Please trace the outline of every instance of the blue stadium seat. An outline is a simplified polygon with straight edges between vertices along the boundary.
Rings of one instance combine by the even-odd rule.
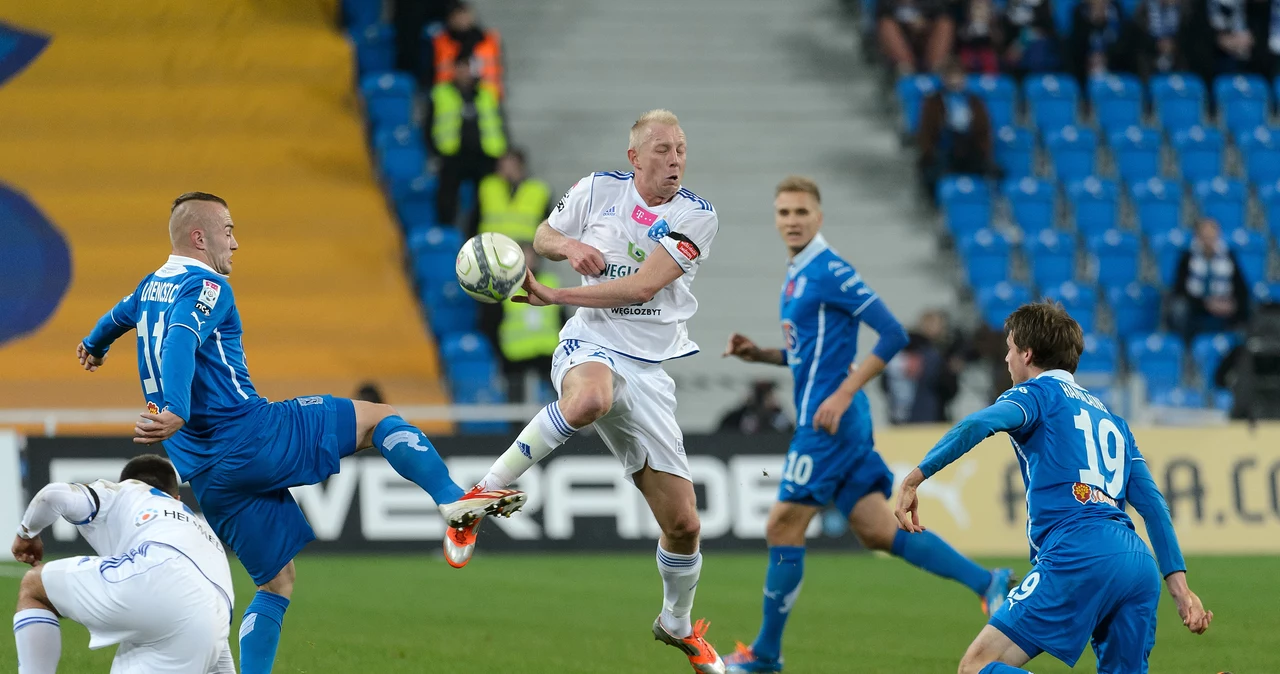
[[[1265,124],[1268,112],[1269,102],[1268,85],[1260,75],[1219,75],[1214,81],[1214,95],[1217,106],[1224,120],[1226,128],[1233,134]]]
[[[1076,230],[1085,239],[1103,233],[1116,227],[1118,215],[1119,189],[1114,181],[1091,176],[1067,184],[1067,200],[1072,208]]]
[[[1193,339],[1191,349],[1193,360],[1199,373],[1202,388],[1207,390],[1214,388],[1214,376],[1220,364],[1230,351],[1240,344],[1241,338],[1237,333],[1200,334]]]
[[[1280,243],[1280,180],[1258,186],[1257,195],[1264,212],[1267,229],[1274,240]]]
[[[434,175],[424,173],[406,182],[395,184],[392,195],[398,217],[405,231],[427,230],[437,224],[436,194],[438,182]]]
[[[506,402],[506,395],[499,378],[499,363],[493,348],[483,336],[473,332],[446,335],[442,340],[441,352],[450,382],[451,397],[455,403],[476,404],[496,404]],[[461,432],[472,434],[490,434],[507,432],[507,424],[503,422],[461,422],[457,425]]]
[[[938,195],[948,229],[957,241],[988,225],[991,219],[991,199],[988,186],[981,177],[964,175],[945,176],[939,183]]]
[[[378,157],[380,173],[389,181],[393,183],[408,182],[423,174],[427,159],[425,148],[419,144],[410,144],[394,145],[380,149]]]
[[[1034,136],[1030,131],[1015,126],[1002,126],[995,135],[994,154],[996,163],[1004,172],[1006,178],[1018,178],[1034,175]]]
[[[1230,390],[1222,389],[1212,389],[1209,393],[1210,403],[1213,408],[1220,411],[1230,413],[1234,407],[1234,395]]]
[[[932,75],[909,75],[899,78],[896,87],[897,95],[901,106],[905,131],[910,134],[914,134],[918,127],[923,100],[930,94],[937,90],[940,86],[939,79]]]
[[[1080,89],[1072,76],[1064,74],[1041,74],[1029,76],[1024,82],[1024,94],[1032,121],[1036,127],[1042,131],[1075,124]]]
[[[1034,237],[1040,232],[1054,227],[1056,217],[1057,189],[1051,182],[1030,177],[1020,179],[1006,180],[1001,190],[1008,202],[1012,219],[1022,230],[1026,238]]]
[[[1128,344],[1127,353],[1131,370],[1144,377],[1149,392],[1166,388],[1173,388],[1182,384],[1183,348],[1181,340],[1172,334],[1164,333],[1152,333],[1134,339]]]
[[[1209,180],[1196,181],[1193,190],[1201,216],[1214,218],[1221,227],[1224,234],[1229,236],[1233,232],[1246,226],[1248,191],[1245,185],[1237,180],[1220,177],[1216,177]]]
[[[1201,124],[1203,120],[1203,112],[1206,92],[1204,84],[1198,76],[1190,73],[1174,73],[1152,77],[1150,89],[1154,110],[1163,130],[1170,135],[1178,130]]]
[[[503,404],[507,402],[505,385],[496,380],[486,381],[482,378],[478,380],[464,379],[451,381],[451,395],[453,403],[483,405]],[[456,426],[459,433],[467,435],[504,435],[510,432],[510,423],[501,421],[459,421]]]
[[[455,262],[457,254],[463,243],[459,232],[455,229],[443,227],[432,227],[427,229],[417,230],[410,230],[408,241],[414,265],[414,275],[420,286],[425,286],[443,283],[455,283]]]
[[[1046,299],[1060,302],[1086,334],[1096,332],[1097,292],[1093,287],[1076,283],[1072,281],[1067,281],[1058,285],[1045,288],[1043,294]]]
[[[1190,244],[1191,235],[1188,230],[1181,228],[1175,228],[1162,233],[1152,235],[1149,240],[1150,248],[1156,263],[1159,278],[1162,286],[1167,289],[1173,284],[1176,274],[1177,266],[1182,254]]]
[[[1158,178],[1151,178],[1145,181],[1133,184],[1130,189],[1130,197],[1134,205],[1135,215],[1140,229],[1145,237],[1149,237],[1181,226],[1183,193],[1179,183]]]
[[[958,247],[964,264],[970,285],[975,288],[989,286],[1009,279],[1010,244],[1003,234],[993,229],[984,227],[961,240]]]
[[[1138,280],[1140,246],[1137,237],[1133,234],[1116,229],[1112,229],[1088,239],[1087,245],[1092,259],[1092,266],[1097,282],[1105,288],[1114,287],[1123,287]]]
[[[1198,409],[1205,407],[1205,397],[1200,391],[1185,387],[1176,386],[1169,388],[1160,388],[1148,391],[1148,399],[1151,404],[1156,406],[1181,408]]]
[[[380,22],[383,17],[383,0],[341,0],[341,10],[343,25],[355,29],[367,27]]]
[[[455,280],[447,279],[423,287],[420,293],[423,306],[428,315],[430,327],[437,337],[452,333],[475,330],[478,323],[478,303],[464,292]]]
[[[392,70],[395,66],[395,29],[386,24],[375,23],[352,29],[348,35],[351,42],[356,59],[358,73],[363,74]]]
[[[1088,85],[1089,98],[1099,127],[1106,132],[1113,132],[1141,123],[1143,100],[1143,89],[1140,81],[1134,75],[1120,74],[1110,74],[1106,76],[1091,79]]]
[[[1254,300],[1260,304],[1276,303],[1280,304],[1280,282],[1275,282],[1269,283],[1261,281],[1253,284],[1252,289],[1252,293]]]
[[[1264,126],[1260,126],[1250,130],[1243,131],[1236,136],[1236,144],[1240,151],[1245,169],[1245,173],[1250,183],[1254,185],[1273,183],[1280,178],[1280,131],[1276,131]]]
[[[1075,374],[1076,382],[1097,395],[1096,387],[1107,387],[1113,384],[1119,372],[1119,349],[1115,340],[1102,335],[1086,333],[1083,351]]]
[[[1049,130],[1044,141],[1059,182],[1065,182],[1082,179],[1093,174],[1098,141],[1096,133],[1089,129],[1072,125]]]
[[[1159,176],[1162,139],[1158,131],[1140,126],[1131,126],[1111,133],[1108,139],[1115,161],[1120,178],[1127,184],[1133,184]]]
[[[1076,275],[1077,250],[1074,240],[1068,236],[1051,229],[1040,230],[1038,235],[1025,239],[1026,253],[1030,268],[1032,281],[1039,289],[1058,285],[1065,282],[1074,280]]]
[[[969,75],[968,80],[968,89],[984,101],[986,106],[992,127],[997,129],[1015,124],[1016,96],[1016,85],[1011,77],[1003,74],[997,75]]]
[[[413,110],[413,99],[416,93],[416,85],[411,75],[401,72],[390,71],[370,73],[362,77],[360,89],[365,102],[367,116],[372,127],[377,128],[412,124]]]
[[[991,329],[1001,330],[1007,316],[1020,306],[1030,301],[1032,297],[1031,289],[1023,284],[1011,282],[1003,282],[992,286],[978,289],[977,296],[977,303],[984,320]]]
[[[1266,271],[1268,251],[1268,246],[1265,237],[1258,233],[1243,229],[1238,229],[1233,232],[1224,235],[1235,254],[1247,283],[1251,284],[1266,280]]]
[[[1111,308],[1116,335],[1121,339],[1128,340],[1135,336],[1149,333],[1158,329],[1161,316],[1161,294],[1155,287],[1138,283],[1132,283],[1122,287],[1112,287],[1107,290],[1108,302]]]
[[[409,145],[423,145],[423,138],[421,130],[412,125],[401,125],[397,126],[384,126],[375,130],[373,146],[377,151],[387,147]]]
[[[1222,134],[1215,129],[1199,125],[1175,131],[1172,141],[1172,145],[1177,154],[1179,166],[1183,179],[1192,182],[1199,180],[1213,178],[1221,173],[1223,144]]]

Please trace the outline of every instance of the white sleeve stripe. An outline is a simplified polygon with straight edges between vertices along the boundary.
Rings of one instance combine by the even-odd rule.
[[[1024,418],[1023,422],[1019,424],[1018,429],[1025,425],[1029,419],[1029,414],[1024,406],[1017,402],[1011,399],[1006,399],[997,402],[1005,402],[1010,403],[1015,405],[1023,412]]]
[[[112,307],[109,312],[110,317],[113,322],[118,326],[124,328],[133,328],[134,326],[123,324],[119,322],[114,315],[114,307]]]
[[[176,327],[182,327],[186,328],[190,330],[197,336],[198,342],[202,344],[203,340],[198,330],[190,326],[183,323],[174,323],[173,326]]]
[[[1144,457],[1139,457],[1135,458],[1132,458],[1131,461],[1136,462],[1140,461],[1142,462],[1146,462]]]
[[[851,313],[854,317],[858,316],[865,308],[878,299],[878,295],[873,293],[871,297],[866,300],[866,301]]]

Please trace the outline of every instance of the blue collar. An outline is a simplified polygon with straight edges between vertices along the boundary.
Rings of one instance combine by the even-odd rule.
[[[818,233],[800,252],[793,257],[788,266],[788,274],[793,275],[802,270],[819,255],[830,248],[822,234]]]

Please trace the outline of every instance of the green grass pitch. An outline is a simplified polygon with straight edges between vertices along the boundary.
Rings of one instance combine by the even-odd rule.
[[[334,557],[304,556],[298,560],[298,586],[288,615],[275,671],[282,674],[514,672],[536,674],[688,672],[688,664],[676,650],[656,643],[648,630],[660,604],[660,581],[651,555],[485,555],[482,551],[467,569],[453,571],[438,556]],[[783,643],[788,672],[798,674],[953,673],[961,654],[984,623],[977,598],[963,588],[883,556],[817,553],[808,557],[804,587]],[[1280,671],[1279,559],[1272,557],[1201,557],[1189,559],[1191,585],[1217,617],[1209,633],[1201,638],[1184,631],[1166,594],[1151,671],[1160,674],[1274,674]],[[758,625],[765,554],[719,554],[708,548],[694,614],[713,621],[708,637],[723,652],[731,651],[735,640],[750,641]],[[61,672],[108,672],[112,649],[90,653],[84,628],[66,621]],[[19,565],[0,565],[0,596],[11,602],[17,593]],[[253,588],[235,563],[238,611],[248,604]],[[13,672],[15,659],[12,639],[0,640],[0,672]],[[1029,665],[1038,674],[1070,671],[1047,655]],[[1030,566],[1024,560],[983,560],[1011,564],[1021,575]],[[1076,670],[1093,671],[1092,653],[1087,651]]]

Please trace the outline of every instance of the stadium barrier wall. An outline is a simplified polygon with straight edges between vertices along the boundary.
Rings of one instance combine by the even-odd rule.
[[[1200,554],[1280,553],[1280,425],[1263,426],[1252,432],[1242,425],[1208,429],[1145,429],[1136,432],[1142,451],[1168,500],[1184,550]],[[507,551],[646,551],[652,548],[659,532],[641,497],[621,473],[619,465],[595,437],[577,439],[525,475],[520,485],[532,495],[525,513],[486,525],[485,549]],[[434,552],[445,528],[428,496],[398,476],[376,453],[364,452],[344,460],[342,471],[321,485],[297,488],[293,492],[318,535],[309,552]],[[922,523],[966,553],[982,555],[1026,555],[1025,495],[1010,442],[997,435],[925,484],[920,491]],[[747,436],[721,434],[686,437],[702,515],[702,530],[706,550],[761,550],[768,511],[774,499],[789,437],[778,435]],[[84,481],[116,475],[126,459],[139,451],[127,438],[61,438],[26,439],[23,491],[27,497],[48,481]],[[466,436],[434,439],[460,485],[480,479],[510,438]],[[906,430],[892,429],[877,434],[877,446],[900,480],[941,436],[943,428],[926,427]],[[810,546],[828,549],[860,549],[837,515],[828,512],[810,527]],[[87,550],[70,524],[59,522],[45,541],[52,554],[77,554]],[[4,479],[4,439],[0,436],[0,480]]]

